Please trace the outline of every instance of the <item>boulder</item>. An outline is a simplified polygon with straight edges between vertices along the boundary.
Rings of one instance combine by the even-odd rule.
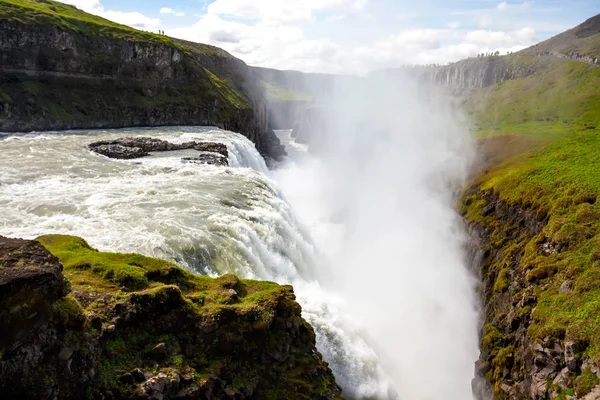
[[[559,292],[560,294],[570,292],[574,291],[573,290],[573,285],[571,281],[564,281],[561,286],[560,285]]]
[[[113,140],[93,142],[87,147],[92,151],[110,158],[119,159],[133,159],[148,156],[152,152],[159,152],[192,149],[208,154],[216,154],[227,161],[228,155],[228,151],[227,146],[221,143],[209,142],[196,142],[194,141],[178,144],[155,138],[149,137],[127,137]],[[214,165],[226,165],[222,160]]]
[[[90,149],[95,152],[110,158],[119,159],[134,159],[144,157],[150,154],[140,148],[134,147],[129,147],[119,144],[100,144],[92,147],[90,144]]]
[[[0,236],[0,305],[0,320],[4,329],[0,329],[0,350],[8,344],[19,338],[35,326],[43,322],[51,304],[63,297],[69,292],[68,285],[62,274],[62,266],[57,258],[51,254],[39,243],[35,241],[8,238]]]
[[[227,159],[228,155],[228,150],[226,145],[221,143],[211,142],[193,142],[194,144],[193,148],[198,151],[205,152],[215,153],[220,154]]]
[[[183,163],[184,162],[210,165],[221,166],[228,166],[229,164],[227,158],[217,153],[201,153],[196,157],[188,157],[182,158]]]

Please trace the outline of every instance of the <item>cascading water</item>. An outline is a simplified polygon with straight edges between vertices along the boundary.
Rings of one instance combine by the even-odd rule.
[[[331,105],[323,119],[328,136],[318,138],[317,157],[285,137],[300,160],[271,174],[251,142],[237,134],[210,128],[167,128],[72,132],[5,136],[0,142],[0,234],[26,238],[52,233],[80,235],[101,250],[136,252],[171,260],[195,272],[216,275],[231,272],[245,278],[265,279],[294,285],[304,316],[316,329],[317,345],[349,399],[464,400],[472,398],[473,363],[477,357],[477,316],[472,283],[461,247],[464,239],[452,205],[452,192],[464,177],[470,148],[468,133],[436,94],[417,92],[410,85],[369,79],[342,88],[324,103]],[[195,150],[163,153],[132,161],[110,160],[85,149],[90,142],[126,136],[153,136],[173,142],[197,140],[220,141],[229,147],[231,168],[182,163],[181,157],[195,154]]]
[[[320,257],[330,268],[317,270],[317,279],[329,291],[337,293],[343,301],[344,314],[359,325],[379,356],[379,365],[388,375],[401,399],[420,400],[472,400],[473,366],[478,354],[478,321],[473,279],[468,270],[464,247],[466,239],[454,207],[456,190],[464,183],[472,152],[471,138],[451,100],[435,88],[419,85],[411,77],[385,76],[351,81],[340,79],[328,94],[316,101],[307,125],[300,128],[303,135],[310,140],[310,155],[277,170],[275,178],[302,221],[311,229],[315,242],[322,244]],[[289,134],[282,133],[283,141],[290,142]]]
[[[238,134],[210,128],[156,128],[52,133],[0,136],[0,234],[14,237],[31,238],[50,233],[70,234],[84,237],[94,247],[107,251],[136,252],[173,261],[196,272],[213,275],[233,273],[245,278],[265,279],[294,285],[305,318],[315,327],[319,349],[330,364],[347,398],[375,397],[382,399],[394,397],[392,387],[383,374],[377,354],[365,339],[364,333],[344,316],[341,299],[323,289],[315,278],[326,268],[309,232],[298,223],[290,206],[284,199],[276,183],[268,177],[265,163],[250,141]],[[91,142],[127,136],[151,136],[177,143],[195,140],[217,141],[228,145],[231,168],[183,163],[180,158],[196,154],[194,150],[162,153],[131,161],[113,160],[91,153],[85,146]]]

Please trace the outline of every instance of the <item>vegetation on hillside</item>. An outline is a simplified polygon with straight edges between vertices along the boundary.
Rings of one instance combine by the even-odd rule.
[[[119,24],[97,16],[83,12],[74,6],[51,0],[0,0],[0,19],[23,24],[41,24],[58,26],[62,29],[76,31],[90,36],[97,35],[142,42],[162,43],[172,46],[176,45],[174,41],[168,37],[149,32],[140,31],[125,25]]]
[[[70,282],[72,293],[52,306],[63,320],[79,321],[77,325],[82,327],[75,331],[71,346],[77,352],[101,351],[96,357],[99,364],[94,383],[88,390],[88,398],[116,397],[129,399],[140,386],[126,372],[136,369],[182,378],[179,389],[196,387],[197,395],[224,395],[224,391],[241,396],[256,396],[260,398],[315,398],[339,393],[332,374],[314,350],[314,332],[300,317],[300,307],[294,300],[292,288],[269,282],[240,280],[232,274],[216,278],[194,275],[169,262],[136,254],[107,253],[95,250],[82,238],[49,234],[36,239],[59,259],[64,267],[63,273]],[[98,340],[98,344],[91,344],[90,340]]]
[[[9,41],[14,36],[39,37],[40,32],[51,39],[54,27],[71,34],[67,51],[60,40],[43,42],[38,53],[33,53],[26,46],[3,49],[3,56],[10,70],[0,74],[0,130],[11,131],[51,130],[151,125],[215,125],[245,133],[254,131],[253,111],[249,98],[255,94],[226,79],[237,79],[237,73],[223,59],[234,59],[226,52],[212,46],[188,42],[134,29],[82,11],[70,5],[48,0],[0,0],[0,21],[16,24],[20,29],[7,29],[6,34]],[[20,73],[19,70],[32,65],[38,70],[38,74]],[[144,43],[145,51],[133,50],[128,42]],[[95,37],[95,41],[89,41],[87,37]]]
[[[290,101],[312,102],[314,98],[311,94],[296,91],[271,83],[263,81],[262,83],[267,92],[267,94],[272,100]]]
[[[506,57],[527,64],[526,68],[536,71],[532,75],[500,83],[473,94],[466,103],[466,110],[475,117],[474,131],[478,136],[501,135],[518,135],[550,140],[557,136],[563,137],[574,131],[600,125],[600,68],[591,66],[585,63],[550,57],[532,57],[514,55]]]
[[[551,347],[554,341],[574,343],[578,365],[597,365],[600,361],[600,206],[597,201],[600,194],[600,68],[587,63],[548,56],[533,56],[525,52],[503,57],[508,62],[530,70],[529,76],[506,81],[471,94],[463,105],[473,120],[473,127],[482,151],[482,165],[457,206],[467,221],[486,235],[489,245],[484,268],[484,281],[490,281],[487,322],[483,332],[482,351],[493,359],[484,367],[499,399],[511,398],[505,390],[525,370],[509,372],[516,366],[524,367],[526,355],[515,347],[523,345],[517,327],[524,327],[529,341]],[[584,396],[600,381],[590,370],[580,370],[558,385],[548,381],[547,390],[562,399],[569,395]]]

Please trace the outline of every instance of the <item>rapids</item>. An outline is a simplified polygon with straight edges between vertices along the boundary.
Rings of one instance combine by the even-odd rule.
[[[299,221],[253,144],[241,135],[212,128],[171,127],[167,128],[131,129],[0,135],[0,235],[31,239],[43,234],[57,233],[81,236],[101,251],[135,252],[172,261],[194,272],[211,275],[234,273],[245,278],[270,280],[294,286],[305,317],[317,332],[317,346],[331,366],[347,398],[397,398],[390,382],[382,371],[379,353],[375,351],[362,327],[345,316],[341,299],[323,287],[316,277],[329,267],[312,238],[312,232]],[[136,160],[113,160],[91,153],[85,146],[91,142],[126,136],[151,136],[177,143],[194,140],[218,141],[228,145],[230,168],[182,163],[181,157],[195,154],[194,150],[163,153]],[[300,155],[304,149],[297,146]]]

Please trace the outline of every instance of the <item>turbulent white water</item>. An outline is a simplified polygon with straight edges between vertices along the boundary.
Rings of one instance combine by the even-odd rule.
[[[141,253],[171,260],[194,271],[214,275],[232,272],[246,278],[266,279],[294,285],[304,316],[316,329],[319,349],[331,365],[348,398],[376,397],[381,399],[394,397],[392,388],[382,371],[379,356],[367,342],[361,323],[350,323],[341,309],[344,301],[323,288],[315,278],[326,268],[310,234],[296,220],[294,213],[280,192],[276,183],[270,179],[264,162],[250,141],[238,134],[210,128],[154,128],[101,131],[87,131],[0,136],[0,234],[13,237],[31,238],[50,233],[72,234],[83,237],[99,250]],[[230,168],[182,163],[181,157],[195,154],[194,150],[156,154],[151,157],[128,161],[114,160],[91,153],[85,146],[91,142],[125,136],[151,136],[175,142],[206,140],[226,143],[230,153]]]
[[[477,314],[472,278],[466,267],[462,226],[454,210],[455,192],[464,181],[472,152],[471,139],[460,114],[448,97],[433,88],[422,87],[409,77],[379,79],[374,77],[359,81],[338,81],[327,98],[321,100],[320,119],[322,126],[312,132],[311,146],[313,154],[281,168],[275,177],[302,221],[308,226],[324,253],[319,256],[330,268],[317,270],[317,279],[329,291],[337,293],[343,303],[344,314],[362,328],[379,357],[379,365],[386,373],[400,398],[412,400],[472,400],[473,365],[478,355]],[[376,392],[375,397],[384,398],[383,392]]]

